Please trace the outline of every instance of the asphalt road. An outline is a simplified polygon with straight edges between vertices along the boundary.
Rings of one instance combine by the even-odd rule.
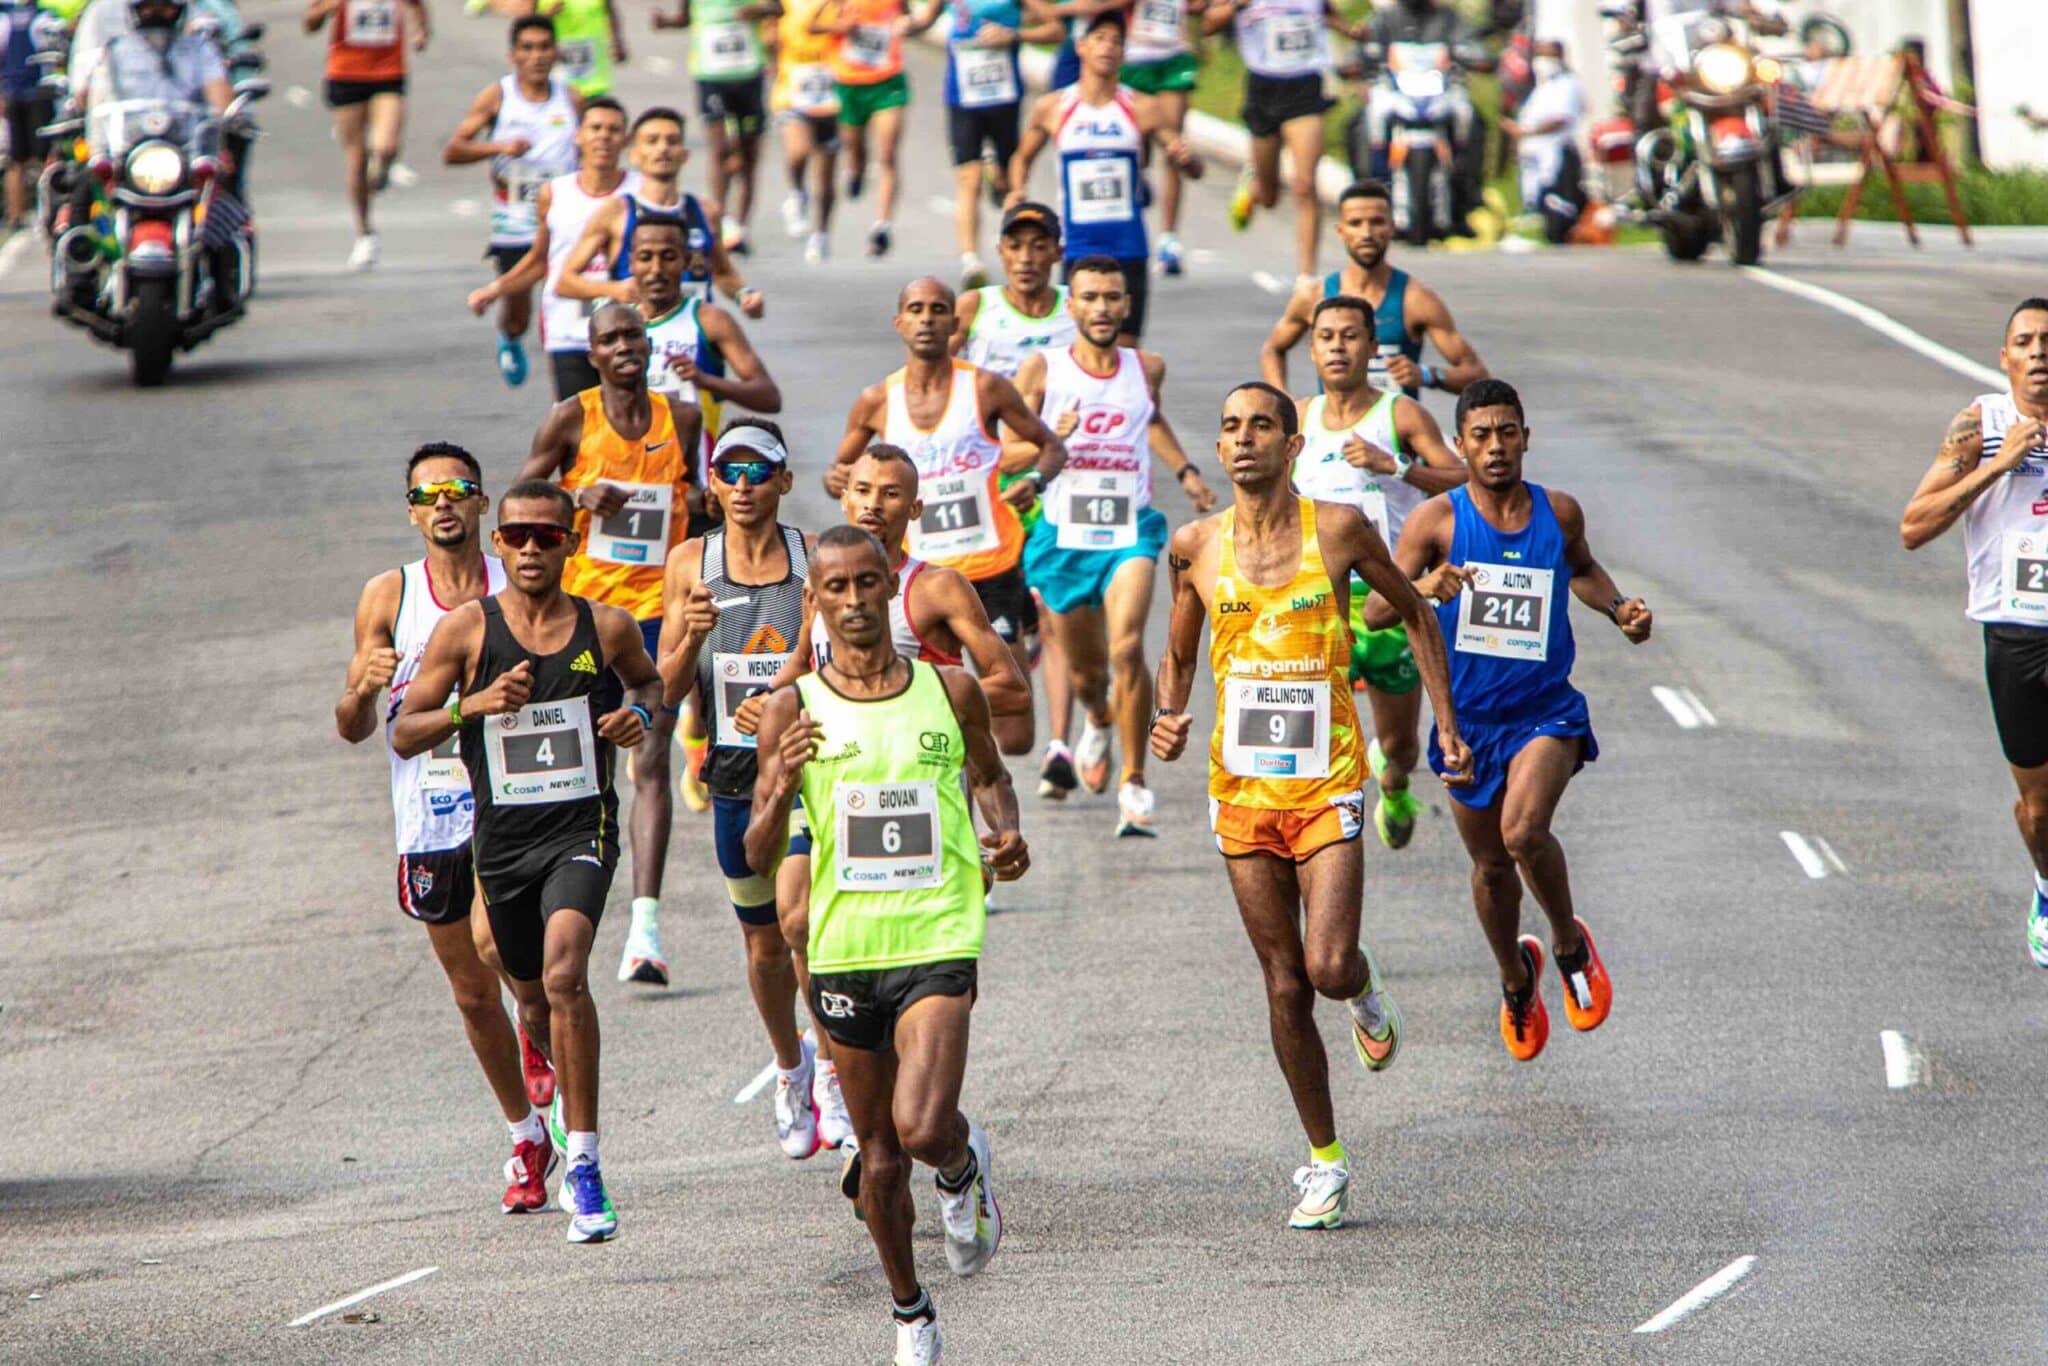
[[[1970,383],[1837,314],[1708,265],[1616,252],[1398,257],[1444,293],[1494,370],[1521,386],[1537,437],[1530,474],[1581,496],[1601,558],[1658,609],[1656,640],[1637,650],[1583,611],[1576,622],[1603,755],[1566,797],[1560,830],[1620,998],[1598,1035],[1563,1028],[1533,1066],[1508,1060],[1454,830],[1439,812],[1401,855],[1369,846],[1367,928],[1409,1022],[1401,1065],[1367,1078],[1326,1010],[1341,1124],[1358,1172],[1352,1228],[1313,1238],[1283,1227],[1303,1142],[1267,1047],[1259,981],[1204,825],[1201,765],[1155,766],[1163,838],[1115,843],[1109,799],[1024,807],[1038,866],[993,924],[965,1101],[994,1136],[1009,1232],[990,1275],[953,1284],[927,1213],[919,1247],[959,1362],[2023,1361],[2042,1355],[2048,1224],[2037,1063],[2048,1021],[2021,934],[2026,873],[1962,606],[1959,547],[1901,552],[1896,513]],[[337,741],[329,719],[362,580],[416,552],[397,497],[405,452],[433,436],[465,442],[502,487],[546,405],[541,382],[507,392],[461,295],[481,278],[482,173],[434,166],[437,144],[498,61],[500,26],[446,19],[415,88],[408,157],[423,179],[379,202],[384,266],[351,277],[336,157],[316,95],[318,50],[269,4],[277,84],[256,174],[268,256],[253,318],[182,361],[170,388],[132,391],[123,360],[45,317],[39,248],[0,250],[0,641],[0,1086],[16,1118],[0,1189],[0,1360],[872,1362],[889,1349],[882,1279],[822,1160],[796,1167],[774,1149],[767,1103],[732,1100],[767,1058],[702,819],[679,814],[665,924],[676,987],[654,994],[609,980],[626,922],[623,874],[595,956],[605,1030],[604,1155],[623,1230],[610,1246],[567,1247],[559,1219],[499,1216],[504,1137],[420,934],[393,909],[383,759]],[[842,215],[838,260],[808,272],[773,228],[774,170],[753,266],[771,311],[752,331],[789,396],[804,525],[832,520],[814,479],[857,389],[895,363],[887,313],[906,277],[952,265],[936,66],[921,54],[898,254],[878,265],[857,256],[862,213]],[[1155,289],[1153,341],[1171,360],[1169,411],[1198,451],[1280,302],[1250,278],[1292,260],[1284,222],[1230,234],[1216,183],[1192,196],[1193,273]],[[1865,224],[1846,255],[1806,227],[1787,272],[1857,294],[1987,364],[2009,302],[2040,290],[2042,254],[2030,239],[1911,256]],[[1757,1259],[1734,1291],[1657,1336],[1630,1331],[1738,1257]],[[286,1325],[313,1308],[424,1266],[437,1272],[365,1303],[376,1322]],[[631,104],[687,101],[682,80],[635,64],[621,82]],[[1925,1080],[1888,1088],[1883,1030],[1907,1036]],[[1688,689],[1716,723],[1682,730],[1652,689]],[[636,58],[682,56],[634,11]],[[1809,877],[1781,832],[1794,833],[1826,876]]]

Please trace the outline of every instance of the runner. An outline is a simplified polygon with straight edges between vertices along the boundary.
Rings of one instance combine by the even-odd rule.
[[[1339,1227],[1350,1204],[1348,1158],[1335,1126],[1326,1057],[1313,1015],[1317,995],[1347,1003],[1355,1052],[1369,1072],[1392,1066],[1402,1041],[1401,1016],[1369,951],[1360,943],[1364,754],[1345,672],[1348,660],[1347,596],[1354,571],[1397,610],[1411,627],[1422,678],[1442,723],[1451,767],[1470,765],[1457,734],[1442,640],[1426,605],[1355,510],[1297,496],[1288,479],[1301,444],[1293,399],[1258,380],[1235,387],[1225,399],[1216,451],[1234,486],[1232,507],[1178,528],[1170,542],[1171,614],[1151,739],[1152,754],[1170,762],[1185,752],[1193,719],[1187,709],[1204,622],[1209,626],[1218,720],[1209,745],[1210,819],[1243,923],[1264,972],[1273,1045],[1312,1151],[1293,1178],[1299,1199],[1288,1223],[1298,1229]]]
[[[541,0],[534,12],[553,19],[564,73],[579,96],[588,99],[611,95],[615,63],[623,64],[629,59],[622,35],[623,29],[614,0]]]
[[[407,71],[406,50],[424,51],[432,28],[423,0],[308,0],[302,19],[304,31],[312,35],[334,20],[325,61],[325,98],[333,113],[334,133],[344,153],[345,181],[357,233],[347,263],[350,270],[365,271],[377,265],[380,247],[371,221],[370,200],[385,189],[402,142]]]
[[[611,780],[612,747],[640,744],[662,684],[629,615],[564,592],[563,573],[575,542],[572,501],[564,491],[542,481],[522,481],[501,499],[495,546],[508,563],[506,590],[452,610],[436,628],[390,733],[393,750],[403,759],[423,755],[457,734],[476,807],[472,851],[491,929],[527,1031],[553,1061],[560,1079],[555,1105],[569,1164],[562,1189],[570,1243],[602,1242],[617,1233],[617,1215],[602,1180],[598,1147],[599,1036],[596,1009],[588,987],[588,957],[617,860],[617,800]],[[623,706],[605,709],[599,678],[620,677],[629,691]]]
[[[1049,142],[1058,153],[1066,230],[1064,250],[1069,275],[1075,260],[1102,254],[1116,259],[1124,272],[1131,306],[1121,344],[1134,347],[1143,331],[1148,296],[1149,250],[1139,198],[1141,159],[1148,143],[1157,145],[1188,178],[1200,178],[1203,163],[1179,133],[1169,130],[1160,111],[1141,112],[1117,82],[1124,55],[1125,13],[1119,9],[1090,16],[1077,46],[1083,66],[1075,86],[1040,97],[1033,109],[1011,172],[1011,205],[1021,203],[1033,162]]]
[[[2048,552],[2048,440],[2048,297],[2023,300],[2009,316],[1999,357],[2009,390],[1982,396],[1953,419],[1933,467],[1924,475],[1902,518],[1901,535],[1907,550],[1918,549],[1962,520],[1969,587],[1966,615],[1982,625],[1988,687],[1996,730],[2018,791],[2013,813],[2035,869],[2035,889],[2028,920],[2028,944],[2035,965],[2048,969]]]
[[[1068,466],[1045,492],[1046,514],[1028,534],[1023,561],[1027,579],[1040,593],[1086,715],[1078,753],[1079,779],[1093,793],[1108,790],[1112,726],[1121,740],[1123,761],[1118,787],[1118,836],[1151,836],[1156,802],[1144,778],[1144,752],[1152,711],[1152,680],[1146,670],[1143,639],[1151,604],[1156,561],[1167,540],[1167,521],[1152,505],[1151,456],[1164,460],[1199,515],[1211,511],[1216,497],[1183,450],[1162,409],[1165,362],[1158,354],[1118,346],[1129,304],[1121,267],[1113,258],[1098,255],[1075,262],[1069,272],[1069,305],[1080,334],[1070,347],[1037,351],[1025,360],[1016,383],[1022,397],[1069,444]],[[1051,747],[1041,770],[1050,779]]]
[[[486,255],[501,276],[515,268],[532,247],[539,228],[537,201],[550,179],[576,171],[579,102],[565,81],[553,75],[557,52],[552,22],[532,14],[512,22],[510,58],[514,73],[482,89],[444,149],[444,163],[452,166],[491,160],[492,214]],[[500,300],[497,363],[507,384],[516,388],[526,381],[529,366],[521,341],[532,318],[531,286],[505,295]]]
[[[745,282],[713,227],[720,208],[680,189],[680,175],[688,157],[683,116],[673,109],[656,106],[635,117],[629,133],[632,160],[640,176],[626,193],[596,207],[587,219],[579,239],[565,255],[560,270],[552,273],[556,288],[565,300],[585,301],[605,299],[637,304],[628,254],[636,223],[649,216],[680,218],[686,229],[687,258],[682,278],[709,299],[721,289],[751,318],[761,318],[766,303],[761,291]]]
[[[926,17],[922,26],[907,14],[904,0],[832,0],[819,9],[811,24],[812,33],[833,35],[837,39],[832,58],[839,105],[838,119],[850,153],[847,198],[860,199],[866,178],[871,124],[880,170],[877,179],[877,217],[868,234],[868,256],[881,257],[891,250],[894,212],[899,190],[898,151],[910,90],[903,69],[902,46],[904,37],[923,31],[935,16]]]
[[[683,536],[677,517],[702,498],[690,475],[701,419],[697,408],[649,391],[650,345],[646,326],[634,307],[605,303],[589,319],[590,350],[601,384],[556,405],[540,425],[519,476],[521,482],[557,478],[576,504],[577,545],[563,581],[568,591],[623,610],[639,622],[648,654],[654,654],[660,638],[664,561]],[[644,744],[630,748],[634,798],[630,836],[633,861],[633,918],[621,960],[618,979],[666,986],[669,977],[659,938],[659,903],[672,816],[669,755],[678,712],[664,704],[648,728]],[[607,677],[598,696],[601,711],[616,697],[619,681]]]
[[[1599,1027],[1611,1009],[1612,984],[1584,921],[1576,917],[1563,850],[1550,825],[1569,778],[1599,755],[1586,700],[1569,682],[1575,651],[1565,590],[1613,619],[1631,644],[1649,639],[1653,616],[1643,601],[1620,592],[1589,548],[1583,511],[1572,496],[1524,481],[1529,432],[1517,392],[1503,381],[1487,378],[1464,390],[1455,416],[1460,446],[1472,473],[1469,483],[1425,502],[1409,514],[1397,561],[1423,594],[1435,600],[1441,633],[1452,640],[1451,689],[1470,758],[1457,766],[1471,781],[1451,789],[1454,817],[1473,864],[1473,902],[1502,976],[1500,1031],[1510,1055],[1523,1062],[1535,1058],[1546,1044],[1550,1021],[1539,988],[1545,956],[1540,939],[1518,934],[1524,881],[1548,918],[1569,1023],[1582,1032]],[[1429,743],[1432,768],[1446,773],[1441,720]],[[1390,625],[1392,612],[1376,598],[1367,608],[1368,626]]]
[[[987,1133],[958,1110],[985,923],[984,869],[1009,882],[1030,866],[1014,792],[995,744],[983,692],[964,671],[905,659],[892,641],[887,608],[897,581],[882,543],[858,527],[833,527],[818,538],[807,592],[832,648],[821,669],[769,698],[762,719],[759,773],[745,843],[749,863],[761,876],[773,876],[783,856],[794,801],[822,817],[813,831],[809,1003],[830,1037],[858,1140],[859,1164],[849,1175],[893,1295],[898,1363],[938,1363],[942,1341],[934,1308],[918,1277],[911,1242],[910,1163],[933,1167],[949,1266],[962,1277],[983,1271],[1001,1243],[1001,1215],[992,1186],[992,1149]],[[977,845],[966,793],[968,782],[989,833]]]
[[[1316,303],[1311,321],[1311,356],[1324,393],[1298,403],[1303,445],[1292,472],[1296,491],[1320,501],[1345,503],[1359,510],[1389,547],[1397,545],[1407,515],[1424,499],[1464,483],[1468,474],[1462,461],[1445,444],[1436,421],[1418,401],[1373,387],[1370,378],[1375,333],[1372,307],[1358,296],[1336,295]],[[1379,793],[1374,812],[1374,827],[1387,848],[1401,850],[1412,838],[1421,805],[1409,789],[1409,775],[1420,761],[1420,682],[1404,629],[1398,624],[1377,632],[1366,627],[1363,614],[1369,591],[1354,582],[1351,598],[1351,682],[1368,693],[1375,733],[1366,753]]]
[[[1394,238],[1390,191],[1383,182],[1367,180],[1349,185],[1339,200],[1335,230],[1350,259],[1343,267],[1318,279],[1300,280],[1260,352],[1261,377],[1280,388],[1287,388],[1287,352],[1308,333],[1314,309],[1321,299],[1343,294],[1366,299],[1374,309],[1377,349],[1367,381],[1377,390],[1399,389],[1410,399],[1418,398],[1425,387],[1456,393],[1489,374],[1483,362],[1458,329],[1441,297],[1390,263],[1386,256]],[[1442,367],[1421,365],[1424,338],[1434,345],[1443,361]]]
[[[1333,103],[1323,92],[1333,66],[1325,29],[1333,29],[1357,41],[1370,29],[1370,19],[1355,24],[1345,19],[1331,0],[1215,0],[1203,12],[1203,33],[1217,34],[1227,27],[1246,69],[1241,120],[1251,137],[1251,158],[1242,171],[1228,211],[1233,226],[1241,232],[1248,227],[1255,207],[1275,208],[1281,194],[1281,155],[1284,149],[1290,159],[1286,187],[1294,203],[1299,276],[1316,275],[1320,203],[1315,177],[1325,143],[1325,118]]]
[[[587,100],[578,119],[576,142],[581,166],[574,174],[557,177],[540,187],[535,204],[536,231],[531,246],[518,263],[467,297],[470,310],[480,317],[495,301],[526,293],[541,283],[541,339],[549,358],[556,399],[565,400],[600,383],[588,355],[588,328],[581,302],[557,294],[562,264],[593,213],[604,203],[629,191],[639,178],[619,165],[627,130],[623,107],[607,96]]]
[[[661,667],[671,705],[693,687],[709,702],[716,729],[704,776],[713,801],[714,848],[745,943],[749,987],[772,1046],[778,1071],[774,1113],[778,1141],[788,1158],[807,1159],[822,1145],[836,1148],[852,1135],[827,1046],[800,1037],[794,1020],[798,992],[807,980],[802,958],[794,958],[780,928],[776,879],[750,868],[744,844],[757,768],[754,738],[736,727],[738,706],[749,694],[764,692],[794,654],[802,626],[809,548],[805,534],[778,521],[781,497],[791,488],[790,458],[778,426],[751,416],[737,422],[720,440],[712,462],[711,488],[727,512],[723,528],[686,542],[669,555],[665,575]],[[800,850],[808,846],[808,832],[794,836]]]
[[[1124,63],[1119,72],[1120,83],[1131,91],[1134,104],[1154,126],[1182,135],[1199,66],[1188,33],[1188,16],[1202,13],[1207,0],[1139,0],[1132,9]],[[1182,199],[1182,179],[1179,167],[1170,160],[1165,162],[1162,184],[1158,262],[1166,276],[1180,276],[1185,268],[1185,254],[1177,237]]]
[[[786,235],[806,240],[804,259],[808,265],[822,265],[829,253],[829,234],[836,193],[835,175],[841,140],[838,119],[841,107],[832,65],[837,39],[814,30],[821,14],[835,0],[793,0],[777,6],[777,71],[770,100],[781,135],[790,192],[781,209]]]
[[[538,1211],[547,1205],[546,1179],[559,1163],[539,1109],[554,1100],[555,1080],[551,1066],[509,1022],[502,1007],[497,954],[485,917],[471,915],[475,874],[470,843],[474,807],[466,774],[452,740],[411,759],[390,752],[390,779],[397,838],[399,906],[422,925],[451,988],[473,1052],[510,1128],[513,1147],[501,1208],[508,1214]],[[388,686],[392,700],[384,719],[390,726],[420,666],[432,628],[451,610],[504,590],[502,562],[480,552],[478,526],[488,507],[476,459],[459,446],[435,441],[417,448],[407,465],[409,515],[427,547],[424,558],[378,575],[365,584],[355,616],[355,649],[334,718],[338,732],[349,744],[359,744],[377,730],[378,695]]]
[[[995,631],[1010,647],[1020,672],[1028,678],[1031,665],[1028,637],[1037,633],[1036,611],[1020,567],[1024,534],[1018,515],[1059,471],[1067,456],[1063,442],[1023,402],[1008,379],[949,356],[954,319],[954,291],[936,278],[923,277],[903,287],[894,322],[907,354],[904,367],[863,391],[851,407],[834,465],[826,472],[826,491],[836,498],[845,493],[850,467],[874,439],[906,449],[919,468],[922,511],[910,535],[909,552],[917,558],[959,569],[975,586]],[[997,734],[1005,754],[1028,754],[1032,746],[1032,718],[1029,712],[997,721]],[[999,493],[996,478],[1004,463],[1025,477]],[[998,423],[1018,439],[1014,457],[1006,460],[997,431]]]
[[[734,254],[746,255],[761,139],[765,126],[764,81],[765,55],[759,32],[759,23],[781,12],[776,0],[678,0],[675,14],[655,13],[655,28],[690,30],[689,70],[697,85],[698,107],[706,129],[708,163],[706,181],[710,200],[732,209],[719,223],[722,244]]]
[[[54,102],[42,93],[43,73],[32,60],[38,48],[35,26],[40,17],[50,12],[35,0],[0,0],[0,110],[5,122],[4,154],[0,154],[0,178],[4,178],[4,200],[0,200],[0,230],[17,230],[28,225],[40,173],[49,151],[49,140],[39,130],[54,119]]]

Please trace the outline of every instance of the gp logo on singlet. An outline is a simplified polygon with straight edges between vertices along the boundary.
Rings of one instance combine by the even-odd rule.
[[[820,990],[819,994],[819,1010],[827,1017],[837,1019],[850,1019],[856,1014],[855,1002],[847,995]]]

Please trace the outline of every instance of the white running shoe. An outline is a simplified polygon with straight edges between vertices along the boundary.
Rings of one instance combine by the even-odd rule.
[[[802,1060],[794,1074],[778,1075],[774,1103],[774,1116],[778,1141],[786,1156],[794,1160],[808,1159],[819,1150],[821,1139],[818,1107],[814,1099],[815,1055],[810,1040],[801,1040]]]
[[[936,1318],[922,1318],[909,1323],[896,1322],[896,1349],[893,1361],[895,1366],[934,1366],[942,1360],[942,1336]]]
[[[1116,832],[1118,837],[1156,837],[1153,822],[1157,799],[1148,787],[1133,781],[1126,781],[1120,786],[1118,795],[1119,821]]]
[[[617,978],[622,982],[637,982],[657,986],[666,986],[670,980],[660,941],[658,918],[654,915],[643,916],[635,912],[623,950]]]
[[[960,287],[963,292],[979,289],[988,283],[988,273],[977,253],[968,252],[961,255],[961,283]]]
[[[347,260],[347,267],[350,271],[359,272],[367,271],[375,266],[380,258],[379,240],[374,233],[359,235],[355,240]]]
[[[781,215],[786,235],[793,239],[803,238],[808,230],[809,215],[807,197],[801,193],[792,193],[783,200],[781,206]]]
[[[1090,792],[1099,794],[1107,791],[1110,779],[1111,735],[1108,728],[1098,727],[1084,715],[1082,733],[1073,753],[1081,782]]]
[[[816,266],[823,264],[829,256],[829,239],[825,233],[817,232],[811,234],[807,241],[804,253],[804,260],[807,265]]]
[[[390,184],[402,189],[408,189],[417,185],[420,179],[419,173],[408,164],[395,159],[389,166],[388,177]]]
[[[1313,1160],[1294,1173],[1293,1182],[1300,1198],[1289,1219],[1290,1229],[1334,1229],[1340,1227],[1348,1211],[1349,1199],[1349,1170],[1341,1163],[1325,1163]]]
[[[975,1175],[966,1188],[956,1194],[938,1187],[947,1259],[952,1270],[959,1276],[971,1276],[982,1270],[997,1250],[1001,1235],[1001,1214],[992,1190],[990,1142],[984,1130],[970,1120],[968,1144],[975,1166]]]
[[[839,1149],[853,1138],[854,1130],[843,1096],[836,1069],[829,1070],[814,1064],[813,1100],[818,1119],[819,1140],[822,1146]]]

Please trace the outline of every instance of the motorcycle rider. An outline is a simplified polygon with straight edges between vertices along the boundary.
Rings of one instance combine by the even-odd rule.
[[[1392,44],[1442,44],[1458,65],[1478,70],[1491,69],[1492,63],[1477,47],[1477,36],[1460,13],[1433,0],[1400,0],[1393,6],[1375,12],[1366,44],[1378,52],[1382,65]],[[1486,142],[1467,89],[1461,82],[1450,82],[1444,94],[1452,116],[1454,189],[1453,232],[1464,232],[1464,212],[1479,202],[1480,162]],[[1384,180],[1390,178],[1389,134],[1390,110],[1375,88],[1367,92],[1365,120],[1369,153],[1370,178]]]

